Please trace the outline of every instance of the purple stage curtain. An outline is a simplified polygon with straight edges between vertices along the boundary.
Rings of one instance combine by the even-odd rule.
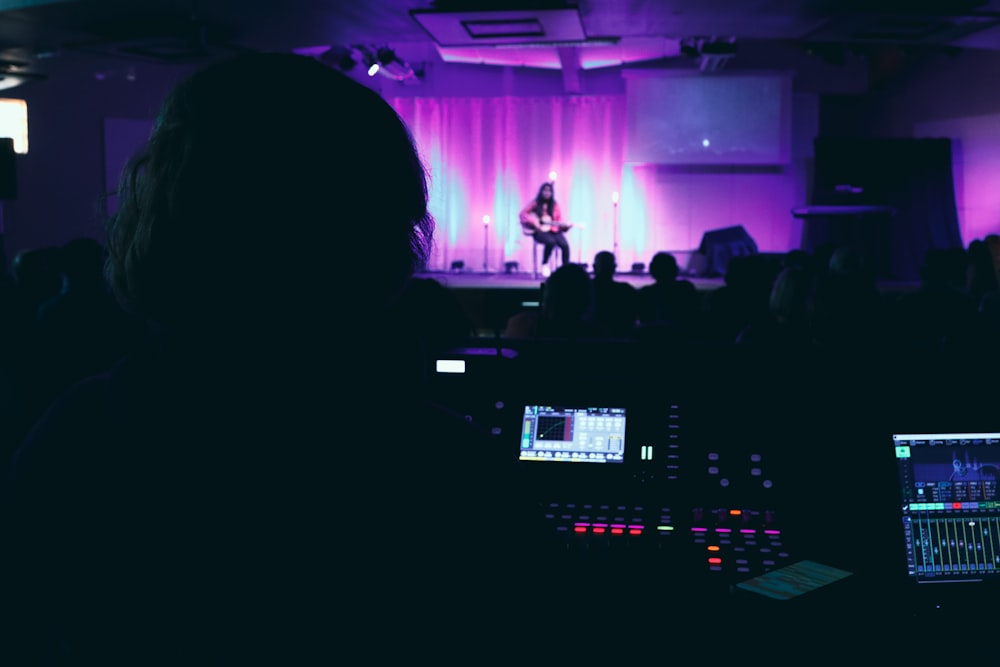
[[[546,97],[448,98],[388,98],[410,129],[430,175],[430,209],[438,225],[428,270],[447,270],[454,261],[463,260],[467,270],[502,271],[506,262],[517,261],[523,271],[531,268],[532,238],[524,236],[516,215],[524,204],[535,196],[540,185],[556,172],[555,194],[565,218],[577,226],[567,233],[573,261],[590,263],[596,252],[614,247],[614,207],[611,193],[621,190],[625,117],[625,96],[556,96]]]

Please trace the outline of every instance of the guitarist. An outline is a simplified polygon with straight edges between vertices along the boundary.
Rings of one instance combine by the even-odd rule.
[[[541,185],[535,198],[529,202],[520,212],[519,216],[521,224],[525,231],[532,234],[536,242],[545,245],[542,260],[543,270],[547,269],[549,258],[557,245],[561,250],[563,264],[569,263],[570,251],[568,242],[564,234],[572,225],[563,221],[561,211],[554,197],[554,185],[550,182],[546,182]]]

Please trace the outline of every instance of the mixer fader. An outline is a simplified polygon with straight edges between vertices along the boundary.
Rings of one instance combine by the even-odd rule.
[[[603,407],[534,404],[525,408],[521,432],[520,455],[540,496],[539,511],[558,551],[622,568],[637,563],[727,583],[756,576],[792,563],[779,500],[782,486],[772,464],[774,448],[758,446],[750,439],[712,432],[709,438],[700,433],[688,440],[681,408],[676,402],[664,401],[658,407],[626,405]]]

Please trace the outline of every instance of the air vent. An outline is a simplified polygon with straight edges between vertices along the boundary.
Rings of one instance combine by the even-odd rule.
[[[586,39],[580,15],[575,7],[568,8],[483,11],[458,11],[414,10],[409,13],[439,46],[468,46],[527,43],[579,42]]]

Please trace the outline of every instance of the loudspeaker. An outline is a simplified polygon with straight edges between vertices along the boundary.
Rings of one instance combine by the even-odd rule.
[[[716,277],[724,275],[729,262],[733,257],[754,255],[758,253],[757,245],[741,224],[704,233],[698,252],[693,255],[688,267],[688,273],[705,277]]]
[[[12,138],[0,138],[0,200],[13,200],[17,198],[16,157]]]

